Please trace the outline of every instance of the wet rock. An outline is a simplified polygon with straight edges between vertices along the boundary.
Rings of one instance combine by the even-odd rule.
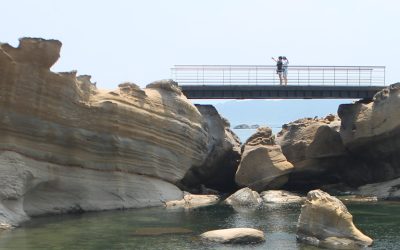
[[[348,211],[345,205],[339,200],[320,190],[313,190],[308,193],[307,199],[302,207],[300,216],[298,221],[297,232],[297,236],[298,240],[314,245],[323,247],[338,248],[338,247],[346,249],[348,246],[351,250],[354,246],[361,247],[371,246],[373,240],[357,229],[353,223],[352,216]]]
[[[257,207],[261,204],[262,200],[259,194],[255,191],[251,190],[251,189],[246,187],[239,190],[230,196],[224,201],[225,203],[233,206],[244,207]]]
[[[264,203],[277,204],[302,203],[306,198],[287,191],[281,190],[268,190],[270,191],[265,191],[260,194],[261,198],[262,198]]]
[[[224,229],[209,231],[202,234],[200,236],[202,239],[219,243],[236,244],[250,244],[259,243],[265,241],[264,233],[260,230],[249,228],[232,228],[228,229]]]
[[[219,196],[215,195],[197,195],[189,194],[189,193],[184,195],[183,199],[181,200],[170,201],[166,202],[166,206],[167,208],[171,208],[182,207],[186,209],[190,209],[212,205],[213,205],[219,202],[220,198]]]

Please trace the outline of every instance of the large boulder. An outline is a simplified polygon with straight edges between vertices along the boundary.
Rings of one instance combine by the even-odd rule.
[[[229,122],[219,114],[215,107],[211,105],[195,105],[205,120],[204,128],[207,132],[208,137],[207,150],[207,157],[203,164],[193,166],[186,174],[180,183],[185,188],[192,192],[198,193],[202,192],[202,185],[223,192],[231,192],[238,189],[234,179],[240,160],[241,155],[240,142],[239,138],[231,131]]]
[[[236,244],[246,244],[259,243],[265,241],[264,233],[260,230],[249,228],[229,228],[231,229],[226,229],[214,230],[206,232],[200,235],[202,239],[219,243]]]
[[[353,104],[343,104],[339,106],[338,113],[342,121],[340,131],[341,137],[346,148],[354,159],[355,157],[360,163],[349,168],[344,169],[343,176],[347,182],[357,186],[372,183],[386,181],[400,177],[400,154],[398,153],[400,149],[400,113],[398,112],[400,108],[400,82],[390,86],[377,93],[370,102],[360,101]]]
[[[288,178],[288,174],[292,170],[293,166],[282,153],[280,146],[275,144],[274,137],[270,128],[262,127],[257,130],[257,132],[248,139],[244,145],[243,148],[242,158],[235,176],[236,183],[241,186],[246,186],[259,192],[268,189],[272,189],[279,188],[287,182]]]
[[[283,153],[289,162],[293,164],[294,168],[290,175],[286,188],[297,190],[308,190],[326,184],[336,183],[340,181],[339,173],[343,164],[349,163],[349,159],[339,133],[340,125],[340,119],[334,115],[329,115],[324,118],[306,118],[297,120],[283,126],[281,131],[277,134],[277,142],[281,147]]]
[[[345,205],[339,200],[320,190],[313,190],[308,193],[307,199],[302,207],[297,226],[297,236],[298,240],[314,245],[331,248],[352,249],[359,247],[369,246],[374,242],[371,238],[365,235],[354,226],[352,216],[348,211]]]

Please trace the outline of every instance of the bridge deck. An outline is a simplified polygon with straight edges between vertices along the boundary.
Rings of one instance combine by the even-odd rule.
[[[372,99],[375,93],[381,90],[384,86],[290,86],[292,85],[284,86],[250,85],[180,85],[181,89],[188,99]]]
[[[385,87],[385,66],[290,66],[288,69],[288,86],[281,86],[279,78],[276,72],[276,66],[250,65],[178,65],[171,69],[172,77],[179,85],[188,98],[197,99],[310,99],[314,98],[323,99],[336,99],[353,98],[368,99],[372,98],[375,93]]]

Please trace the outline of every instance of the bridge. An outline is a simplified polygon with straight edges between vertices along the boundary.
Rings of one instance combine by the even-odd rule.
[[[276,66],[254,65],[175,65],[171,70],[173,80],[177,82],[185,95],[190,99],[371,99],[375,93],[386,87],[385,80],[385,66],[288,66],[288,86],[280,85],[280,81],[276,71]]]

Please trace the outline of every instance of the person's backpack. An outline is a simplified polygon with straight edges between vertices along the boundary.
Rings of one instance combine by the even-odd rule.
[[[284,71],[283,70],[283,62],[282,61],[278,61],[277,64],[277,73],[280,72]]]

